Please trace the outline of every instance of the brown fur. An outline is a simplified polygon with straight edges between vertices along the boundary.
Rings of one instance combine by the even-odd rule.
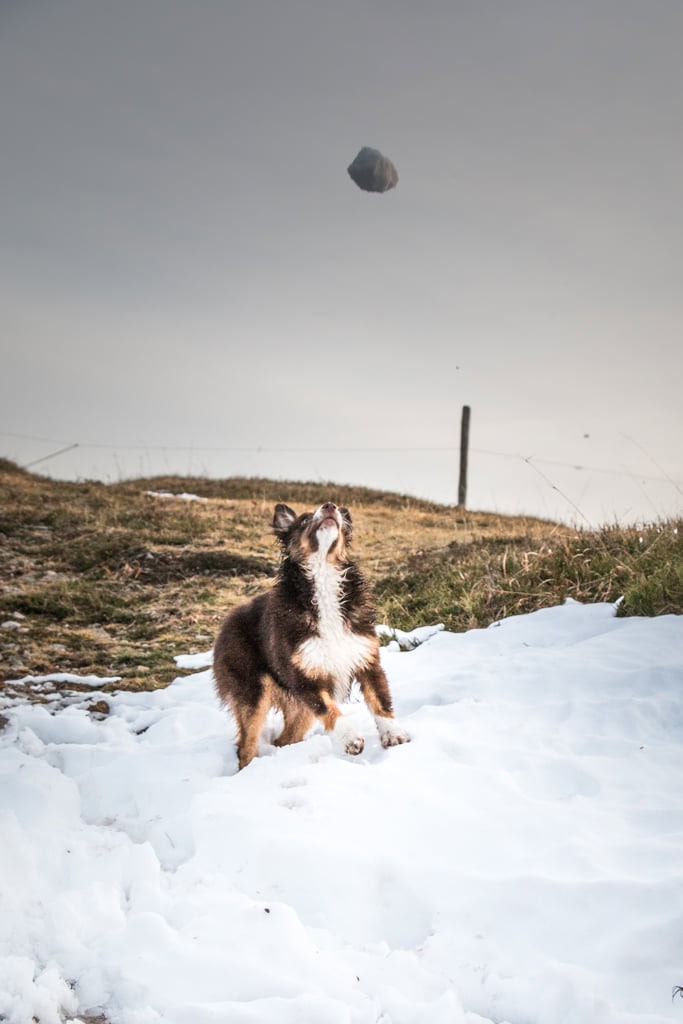
[[[407,741],[409,737],[395,724],[389,686],[379,658],[379,644],[375,631],[375,614],[367,584],[348,554],[352,531],[349,511],[327,502],[314,512],[298,515],[286,505],[277,504],[272,526],[283,547],[283,556],[274,588],[229,612],[214,647],[214,676],[218,695],[231,709],[236,722],[239,768],[245,767],[257,754],[259,737],[271,706],[283,713],[284,729],[276,741],[277,746],[301,741],[316,720],[339,737],[348,753],[359,753],[363,748],[363,737],[352,734],[336,703],[346,697],[354,677],[358,681],[367,704],[376,719],[384,747]]]

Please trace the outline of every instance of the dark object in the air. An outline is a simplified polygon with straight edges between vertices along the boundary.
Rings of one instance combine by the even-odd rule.
[[[383,193],[396,186],[398,179],[398,173],[392,161],[377,150],[369,147],[363,147],[346,170],[354,182],[364,191]]]

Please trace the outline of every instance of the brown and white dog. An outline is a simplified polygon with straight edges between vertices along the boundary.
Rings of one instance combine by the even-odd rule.
[[[284,552],[273,589],[230,611],[215,642],[213,670],[218,697],[230,707],[237,723],[237,750],[240,769],[244,767],[257,755],[259,738],[269,708],[278,708],[284,716],[284,730],[275,742],[280,746],[300,741],[318,718],[349,754],[358,754],[364,749],[364,738],[337,707],[348,695],[353,679],[357,680],[376,724],[383,747],[406,743],[410,737],[395,721],[388,683],[380,662],[374,610],[367,585],[348,552],[352,529],[349,511],[327,502],[314,511],[298,515],[285,504],[276,504],[272,526]]]

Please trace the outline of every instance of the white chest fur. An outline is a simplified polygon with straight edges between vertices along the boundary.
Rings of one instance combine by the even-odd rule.
[[[350,630],[342,615],[340,602],[343,579],[343,573],[322,555],[309,561],[309,569],[314,589],[314,600],[318,614],[317,632],[301,643],[295,655],[295,660],[306,674],[315,677],[332,677],[335,681],[335,694],[339,700],[345,697],[356,672],[370,661],[377,649],[373,639],[355,634]]]

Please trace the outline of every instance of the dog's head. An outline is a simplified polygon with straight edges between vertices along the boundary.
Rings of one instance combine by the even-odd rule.
[[[343,561],[352,536],[352,522],[348,509],[337,507],[333,502],[326,502],[312,512],[306,512],[298,515],[286,504],[276,504],[273,519],[273,530],[289,557],[303,564],[313,556],[320,555],[332,561]]]

